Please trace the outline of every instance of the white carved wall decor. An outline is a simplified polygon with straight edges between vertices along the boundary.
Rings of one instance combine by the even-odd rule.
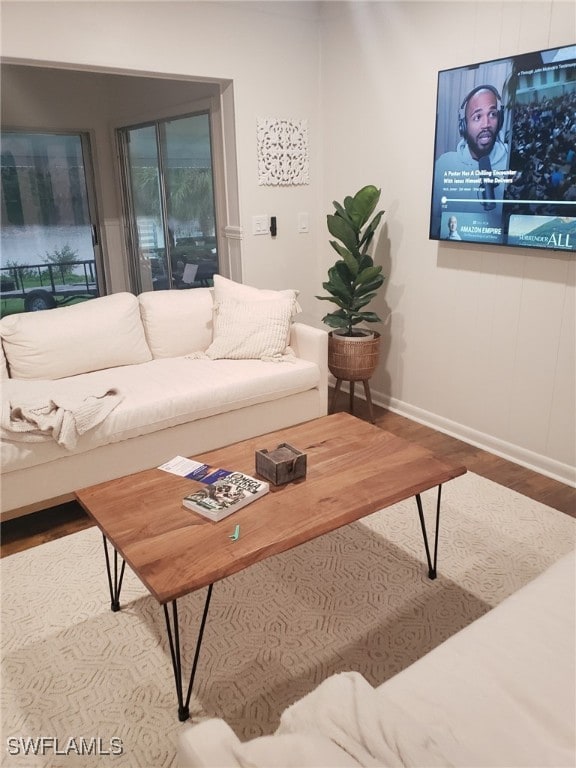
[[[308,129],[306,120],[298,121],[285,119],[258,118],[257,123],[258,158],[258,184],[263,185],[296,185],[309,183]]]

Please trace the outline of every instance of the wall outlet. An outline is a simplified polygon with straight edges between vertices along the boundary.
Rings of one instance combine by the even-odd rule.
[[[253,235],[270,235],[270,228],[269,217],[266,215],[254,215],[253,218],[253,226],[252,231]]]

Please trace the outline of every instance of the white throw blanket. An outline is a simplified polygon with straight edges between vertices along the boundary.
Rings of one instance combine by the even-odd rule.
[[[3,397],[0,431],[4,439],[32,442],[54,440],[60,445],[69,450],[74,450],[80,436],[100,424],[124,398],[116,388],[103,388],[98,391],[75,392],[63,390],[59,392],[57,385],[53,391],[42,395],[31,395],[20,397]]]

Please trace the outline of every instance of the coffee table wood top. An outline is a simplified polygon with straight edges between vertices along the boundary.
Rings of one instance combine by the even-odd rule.
[[[155,468],[85,488],[76,492],[79,502],[157,600],[165,603],[226,577],[270,556],[282,552],[466,473],[465,466],[453,466],[425,449],[393,435],[346,413],[338,413],[192,457],[212,466],[236,470],[255,475],[255,450],[264,448],[270,450],[284,441],[307,453],[307,477],[293,483],[271,488],[270,493],[218,523],[209,521],[183,507],[181,501],[198,483]],[[229,537],[240,524],[240,536],[235,542]]]

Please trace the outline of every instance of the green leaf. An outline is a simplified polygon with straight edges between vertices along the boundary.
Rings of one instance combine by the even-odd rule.
[[[336,271],[334,266],[329,271],[328,277],[329,277],[328,281],[322,283],[323,288],[327,291],[333,294],[335,291],[340,294],[347,294],[348,290],[348,285],[342,281],[340,277]]]
[[[354,205],[354,198],[350,196],[346,196],[344,199],[344,207],[348,215],[350,212],[353,209]]]
[[[338,300],[340,299],[329,297],[318,297],[318,298],[330,301],[340,308],[340,310],[345,311],[348,306],[348,301]]]
[[[336,241],[329,241],[332,246],[342,258],[346,264],[351,273],[352,277],[356,276],[359,270],[359,266],[357,261],[353,255],[345,248]]]
[[[369,293],[375,292],[380,288],[384,281],[384,276],[379,276],[374,280],[368,283],[363,284],[356,287],[356,296],[363,296]]]
[[[336,201],[332,201],[338,216],[339,214],[343,219],[349,223],[351,227],[355,228],[354,223],[343,206]]]
[[[352,289],[350,283],[341,276],[339,269],[339,264],[345,266],[343,262],[340,262],[329,269],[328,274],[329,279],[327,283],[322,285],[331,293],[345,298],[350,298]]]
[[[360,247],[364,245],[366,247],[372,239],[383,215],[385,211],[380,211],[373,219],[370,223],[366,228],[360,240]]]
[[[359,260],[359,273],[366,269],[375,265],[372,258],[369,254],[362,254]]]
[[[336,299],[340,300],[344,300],[347,298],[340,293],[329,283],[322,283],[323,287],[327,292],[330,296],[324,297],[328,300],[332,301]]]
[[[356,312],[369,303],[377,296],[377,293],[372,292],[360,297],[358,297],[353,301],[352,309]]]
[[[335,329],[346,328],[349,324],[348,319],[337,316],[335,313],[324,315],[323,322],[330,327]]]
[[[372,185],[367,185],[357,192],[349,205],[345,206],[347,211],[359,229],[365,225],[375,209],[380,197],[381,191]]]
[[[362,212],[357,209],[355,198],[347,196],[344,201],[345,210],[347,215],[351,221],[354,228],[358,235],[360,234],[362,223]]]
[[[358,322],[381,322],[380,317],[376,314],[372,312],[364,312],[358,314],[359,319]]]
[[[357,277],[356,282],[361,285],[369,282],[373,280],[380,274],[382,270],[382,266],[372,266],[363,270]]]
[[[335,263],[331,269],[334,269],[338,274],[340,279],[350,293],[350,295],[353,290],[355,279],[355,275],[351,271],[348,266],[348,265],[344,260],[340,260]]]
[[[331,296],[323,297],[327,300],[331,301],[339,306],[345,306],[350,302],[349,296],[334,288],[325,283],[323,285]],[[328,285],[330,287],[325,287]]]
[[[349,270],[349,280],[354,281],[359,271],[359,266],[358,262],[354,256],[347,251],[345,249],[344,252],[341,254],[348,270]]]
[[[329,215],[327,217],[327,221],[328,229],[331,235],[339,240],[353,253],[358,251],[358,238],[356,233],[350,224],[345,219],[338,215]]]
[[[344,303],[343,301],[336,297],[332,296],[316,296],[316,298],[320,300],[329,301],[341,307]]]

